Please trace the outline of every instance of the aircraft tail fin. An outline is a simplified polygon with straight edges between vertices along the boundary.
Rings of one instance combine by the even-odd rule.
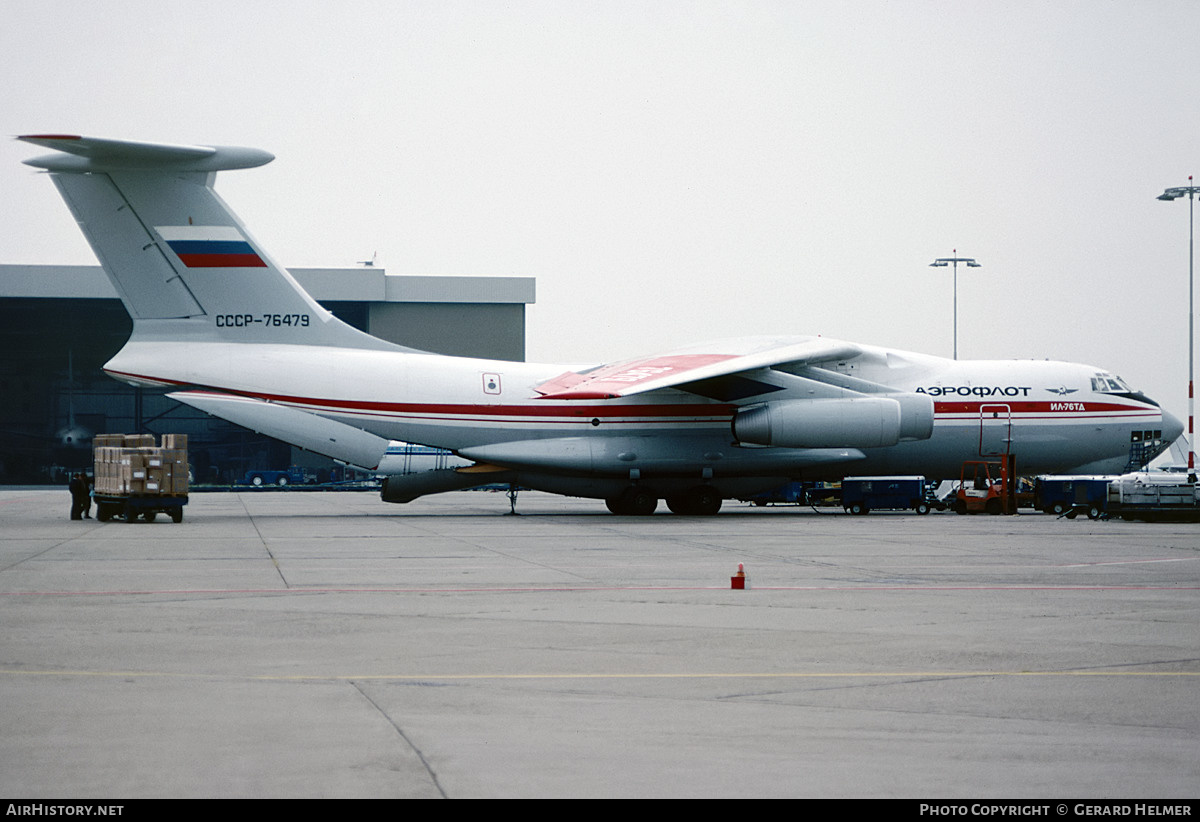
[[[273,155],[255,148],[173,145],[62,135],[27,135],[18,139],[59,152],[24,161],[48,171],[133,319],[136,339],[300,344],[411,351],[373,337],[339,321],[311,297],[263,249],[213,188],[216,172],[260,166],[273,160]]]

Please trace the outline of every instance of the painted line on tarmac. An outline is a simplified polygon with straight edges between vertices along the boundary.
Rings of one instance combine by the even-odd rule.
[[[610,591],[733,591],[728,585],[710,586],[572,586],[466,587],[309,588],[297,587],[285,589],[169,589],[58,591],[20,591],[0,592],[0,597],[145,596],[164,595],[297,595],[310,594],[415,593],[419,594],[442,593],[544,593]],[[1198,591],[1200,586],[1145,585],[903,585],[880,585],[771,586],[767,585],[748,586],[740,595],[757,591],[825,591],[829,592],[852,591],[860,592],[999,591],[1054,591],[1075,592],[1098,591]]]
[[[1177,558],[1139,559],[1104,561],[1056,565],[1051,567],[1067,568],[1105,566],[1110,565],[1149,564],[1159,563],[1196,561],[1199,557],[1181,557]]]
[[[470,674],[435,676],[393,675],[337,676],[332,677],[275,675],[254,678],[268,680],[297,680],[320,679],[390,681],[522,680],[599,680],[638,679],[807,679],[853,678],[862,679],[925,678],[1090,676],[1154,676],[1185,677],[1200,676],[1200,672],[1064,671],[994,671],[968,672],[942,671],[938,672],[915,671],[911,672],[787,672],[689,673],[667,674],[663,673],[599,674]]]
[[[295,682],[316,681],[391,681],[395,682],[537,680],[589,680],[812,679],[874,679],[1026,677],[1200,677],[1200,671],[967,671],[849,672],[736,672],[726,673],[704,672],[682,673],[573,673],[508,674],[372,674],[338,675],[333,674],[259,675],[133,671],[16,670],[0,669],[0,676],[37,677],[156,678],[222,679]]]

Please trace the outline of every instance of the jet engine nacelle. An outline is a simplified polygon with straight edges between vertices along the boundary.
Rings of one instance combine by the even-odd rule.
[[[899,403],[901,408],[901,424],[900,441],[925,440],[932,436],[934,423],[934,402],[928,394],[908,393],[889,395],[888,399],[893,399]]]
[[[817,448],[836,447],[867,448],[891,446],[903,439],[927,439],[932,433],[933,412],[932,401],[920,395],[900,395],[896,397],[873,397],[779,401],[744,409],[734,417],[733,436],[741,443],[793,448]]]
[[[487,484],[509,482],[512,475],[508,472],[494,472],[490,473],[466,472],[455,469],[436,469],[409,474],[393,474],[385,477],[381,490],[381,498],[384,502],[397,503],[411,502],[421,496],[476,487]]]

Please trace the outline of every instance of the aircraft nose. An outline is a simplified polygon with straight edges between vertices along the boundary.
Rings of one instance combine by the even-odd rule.
[[[1184,424],[1181,420],[1165,410],[1162,410],[1162,421],[1163,441],[1167,443],[1172,443],[1184,432]]]

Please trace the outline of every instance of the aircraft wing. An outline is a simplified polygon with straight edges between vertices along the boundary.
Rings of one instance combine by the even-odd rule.
[[[544,399],[573,400],[607,399],[638,394],[688,383],[786,364],[797,367],[852,357],[860,353],[862,349],[851,343],[817,337],[755,337],[712,343],[606,365],[581,372],[567,372],[538,385],[535,389]]]

